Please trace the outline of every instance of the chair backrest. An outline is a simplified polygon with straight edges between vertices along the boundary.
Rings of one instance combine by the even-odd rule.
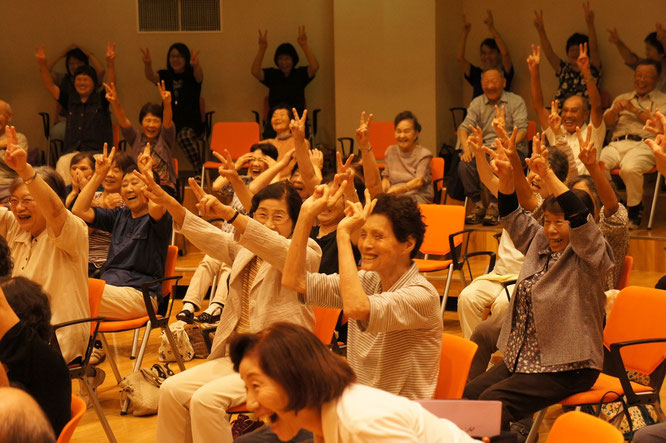
[[[493,437],[501,433],[501,415],[502,409],[500,401],[473,400],[417,400],[423,407],[437,417],[447,419],[471,436],[476,437]]]
[[[632,256],[626,255],[624,259],[621,274],[617,284],[617,289],[621,290],[627,286],[629,282],[630,277],[633,266],[634,260]]]
[[[219,122],[214,124],[211,142],[211,150],[222,154],[226,148],[229,152],[234,160],[249,151],[251,146],[259,142],[260,138],[260,132],[259,125],[255,122]]]
[[[477,344],[464,338],[445,333],[443,333],[441,350],[439,371],[437,381],[434,398],[437,399],[458,399],[462,398],[463,391],[467,380],[470,367],[478,346]]]
[[[10,386],[4,365],[0,364],[0,387],[8,387]]]
[[[633,340],[660,338],[666,337],[666,291],[652,288],[629,286],[620,291],[608,317],[604,332],[604,345],[610,350],[610,344]],[[663,362],[666,355],[666,343],[652,343],[626,347],[620,351],[626,368],[645,374],[650,374]]]
[[[80,420],[86,411],[87,407],[85,401],[75,395],[72,395],[71,404],[71,418],[63,428],[58,438],[56,443],[68,443],[70,440]]]
[[[164,277],[171,277],[175,276],[176,261],[178,254],[178,247],[174,245],[169,245],[168,247],[166,259],[165,264]],[[176,280],[169,280],[162,282],[161,290],[164,297],[171,293],[172,288]]]
[[[377,160],[385,160],[385,151],[390,145],[395,144],[394,127],[394,123],[391,121],[372,121],[369,128],[369,140],[375,156]]]
[[[88,278],[89,294],[89,299],[90,315],[92,318],[97,317],[102,296],[105,288],[106,282],[103,280],[92,278]]]
[[[113,145],[114,146],[118,147],[119,146],[120,138],[120,129],[118,125],[114,123],[112,125]]]
[[[315,324],[313,333],[321,340],[324,345],[328,345],[331,343],[336,325],[341,311],[340,309],[334,309],[318,307],[314,307]]]
[[[536,134],[537,130],[537,126],[536,121],[534,121],[530,120],[529,122],[528,120],[528,126],[526,136],[526,141],[529,143]]]
[[[431,161],[431,169],[432,179],[433,183],[437,182],[437,191],[441,190],[443,186],[443,180],[439,180],[444,178],[445,164],[444,158],[440,157],[433,157]]]
[[[545,443],[621,443],[625,441],[621,432],[609,423],[592,415],[578,411],[570,411],[557,418],[552,427]]]
[[[430,254],[445,255],[450,252],[449,235],[456,232],[462,231],[464,227],[465,210],[463,206],[455,205],[425,204],[420,204],[419,207],[424,218],[424,221],[427,227],[423,243],[420,250],[423,254]],[[456,246],[462,243],[463,235],[455,237],[455,244]]]

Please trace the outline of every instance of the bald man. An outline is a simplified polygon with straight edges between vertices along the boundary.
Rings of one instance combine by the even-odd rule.
[[[20,389],[9,387],[2,387],[0,390],[0,441],[9,442],[55,443],[55,435],[51,426],[44,413],[34,399],[28,394]]]
[[[7,102],[0,100],[0,203],[10,196],[8,189],[11,182],[17,175],[13,170],[8,167],[4,161],[4,156],[7,145],[6,129],[8,125],[12,120],[13,114],[11,107]],[[26,138],[22,133],[17,133],[18,143],[20,148],[27,152],[28,150],[28,143]]]

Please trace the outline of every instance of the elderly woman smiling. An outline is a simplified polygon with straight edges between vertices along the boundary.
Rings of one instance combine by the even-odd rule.
[[[230,343],[230,353],[235,370],[239,371],[247,390],[247,406],[261,418],[271,423],[272,429],[283,442],[293,438],[300,429],[304,428],[314,433],[315,441],[334,442],[396,442],[473,442],[474,440],[448,420],[437,418],[415,402],[374,388],[357,384],[354,373],[344,360],[332,353],[308,329],[289,323],[276,323],[258,334],[240,334]]]

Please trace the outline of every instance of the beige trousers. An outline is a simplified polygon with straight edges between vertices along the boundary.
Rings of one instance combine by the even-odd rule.
[[[115,286],[107,284],[105,287],[99,309],[99,316],[105,317],[112,320],[126,320],[146,316],[147,314],[142,292],[132,287],[125,287]],[[157,302],[156,297],[152,297],[153,308],[157,310]]]
[[[625,140],[611,142],[611,143],[602,150],[600,157],[600,161],[604,162],[606,176],[610,181],[610,170],[620,167],[620,175],[626,186],[627,202],[628,207],[635,206],[641,203],[643,194],[644,173],[656,166],[656,162],[654,154],[647,144],[639,141]]]
[[[482,316],[486,307],[490,306],[492,315],[495,316],[502,316],[509,306],[509,300],[501,283],[487,280],[476,279],[461,291],[458,297],[458,314],[464,339],[469,339],[476,328],[482,320]],[[510,285],[507,289],[511,295],[515,285]]]
[[[203,299],[214,278],[217,277],[217,284],[215,292],[211,297],[210,303],[226,304],[228,292],[228,279],[230,272],[230,267],[221,261],[205,255],[193,275],[186,293],[183,302],[189,302],[195,305],[198,309],[202,308]]]
[[[228,409],[246,401],[246,392],[244,383],[239,374],[234,371],[231,360],[226,357],[209,361],[168,378],[160,387],[156,441],[163,443],[172,443],[193,442],[197,443],[210,442],[230,443],[233,441],[230,424],[225,414]]]

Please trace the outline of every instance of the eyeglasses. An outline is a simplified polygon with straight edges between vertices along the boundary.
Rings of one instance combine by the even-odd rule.
[[[267,222],[269,219],[276,225],[284,224],[288,221],[288,217],[285,213],[279,212],[271,214],[261,211],[263,212],[256,212],[253,218],[263,224]]]
[[[19,202],[25,207],[34,204],[34,199],[31,197],[26,197],[22,199],[20,199],[16,197],[9,197],[8,201],[11,207],[15,207],[18,206]]]

